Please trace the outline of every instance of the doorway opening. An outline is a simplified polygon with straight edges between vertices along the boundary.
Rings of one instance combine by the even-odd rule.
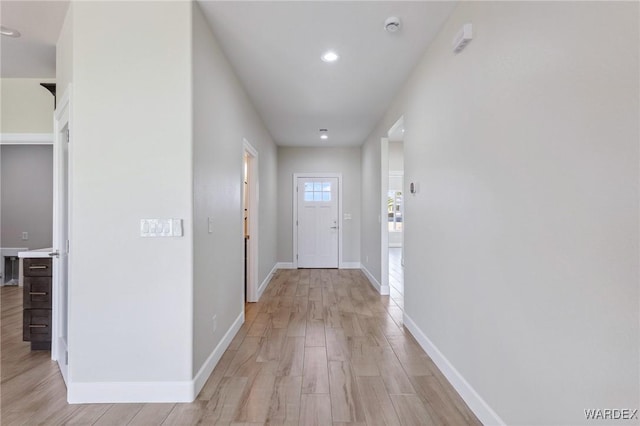
[[[243,142],[243,168],[242,197],[242,212],[244,255],[244,298],[245,302],[257,302],[259,298],[257,281],[258,273],[258,151],[245,139]]]
[[[402,309],[404,305],[404,234],[405,230],[404,207],[404,121],[402,116],[389,130],[386,138],[382,139],[381,166],[381,172],[383,211],[382,230],[382,260],[381,258],[383,284],[388,286],[390,298]]]

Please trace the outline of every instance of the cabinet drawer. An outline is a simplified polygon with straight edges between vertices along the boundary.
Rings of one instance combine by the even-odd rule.
[[[52,305],[51,293],[52,285],[52,281],[51,277],[24,277],[23,298],[23,308],[26,309],[39,308],[50,309]]]
[[[51,309],[28,309],[23,311],[23,340],[35,342],[42,341],[51,341]]]
[[[25,258],[23,261],[23,269],[25,277],[33,277],[52,276],[51,269],[51,259],[37,258]]]

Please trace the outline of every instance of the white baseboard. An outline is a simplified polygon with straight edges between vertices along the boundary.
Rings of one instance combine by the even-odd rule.
[[[390,291],[390,287],[387,285],[384,286],[380,284],[364,265],[361,265],[361,269],[364,273],[373,287],[382,295],[389,295]]]
[[[67,383],[67,401],[71,404],[94,403],[135,403],[190,402],[194,401],[193,390],[193,381],[167,382],[71,382]]]
[[[193,380],[193,399],[195,399],[206,383],[206,382],[226,350],[244,322],[244,305],[242,311],[236,319],[207,359],[196,375]]]
[[[465,379],[457,369],[453,365],[406,313],[404,313],[403,318],[404,325],[414,337],[423,349],[428,354],[439,369],[480,421],[483,425],[500,425],[502,426],[506,424]]]
[[[279,269],[294,269],[294,267],[293,262],[280,262],[276,264],[276,268]]]
[[[257,300],[259,300],[264,292],[276,271],[281,268],[278,267],[279,263],[276,263],[260,285],[258,289],[258,290]]]
[[[361,266],[360,262],[342,262],[340,265],[340,269],[361,269],[362,265]]]
[[[67,386],[67,399],[70,404],[93,403],[186,403],[194,401],[227,348],[244,322],[244,309],[228,330],[192,380],[173,382],[69,382]]]

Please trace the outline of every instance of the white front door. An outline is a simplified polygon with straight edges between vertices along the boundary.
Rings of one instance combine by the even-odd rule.
[[[297,181],[297,226],[298,268],[338,268],[338,177],[299,177]]]

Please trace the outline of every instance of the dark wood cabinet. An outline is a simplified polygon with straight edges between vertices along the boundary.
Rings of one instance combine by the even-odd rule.
[[[51,271],[52,263],[51,259],[47,258],[24,258],[23,263],[23,267],[24,275],[23,280],[24,284],[23,291],[23,341],[31,341],[31,350],[51,350],[51,333],[52,317],[51,313],[52,301],[52,275]]]

